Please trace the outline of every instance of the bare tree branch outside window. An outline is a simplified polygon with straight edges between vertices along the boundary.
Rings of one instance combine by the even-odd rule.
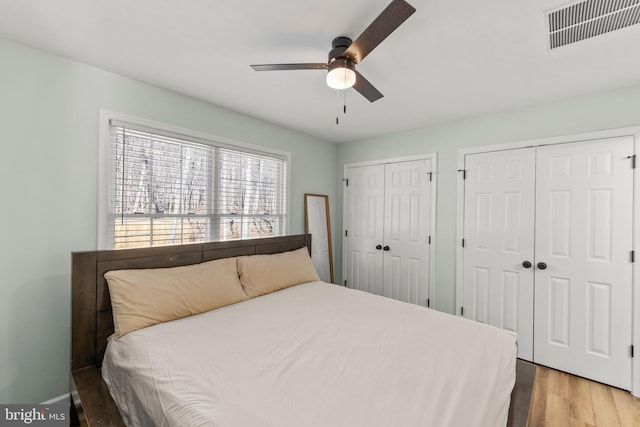
[[[113,173],[111,209],[112,233],[115,248],[191,243],[220,240],[274,236],[285,232],[285,200],[286,164],[283,160],[190,142],[121,127],[112,127],[112,151]]]

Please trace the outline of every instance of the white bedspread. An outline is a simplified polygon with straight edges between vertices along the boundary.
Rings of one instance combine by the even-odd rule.
[[[498,427],[506,424],[511,391],[515,380],[516,343],[514,337],[496,328],[428,309],[321,282],[314,282],[297,286],[206,313],[142,329],[109,342],[102,369],[103,376],[128,426],[308,427],[475,426]]]

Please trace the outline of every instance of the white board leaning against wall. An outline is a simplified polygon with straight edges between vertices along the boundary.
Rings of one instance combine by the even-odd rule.
[[[334,278],[332,252],[330,220],[329,201],[327,195],[312,194],[308,193],[304,195],[305,199],[305,212],[306,232],[312,235],[312,241],[311,258],[318,274],[321,280],[328,283],[334,283]]]

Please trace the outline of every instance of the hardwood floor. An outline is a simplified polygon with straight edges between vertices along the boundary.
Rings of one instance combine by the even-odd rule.
[[[531,402],[528,427],[625,427],[640,426],[640,399],[633,396],[628,392],[572,375],[544,367],[538,366]]]

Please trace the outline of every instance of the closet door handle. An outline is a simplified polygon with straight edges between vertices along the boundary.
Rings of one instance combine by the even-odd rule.
[[[526,260],[522,262],[522,266],[526,269],[528,269],[532,267],[532,263],[530,261],[526,261]]]
[[[379,244],[375,246],[376,250],[380,250],[382,249],[382,245]]]
[[[390,247],[386,245],[383,247],[384,252],[385,251],[389,251],[390,249]]]
[[[539,262],[537,265],[537,268],[541,270],[545,270],[547,268],[547,264],[543,262]]]

